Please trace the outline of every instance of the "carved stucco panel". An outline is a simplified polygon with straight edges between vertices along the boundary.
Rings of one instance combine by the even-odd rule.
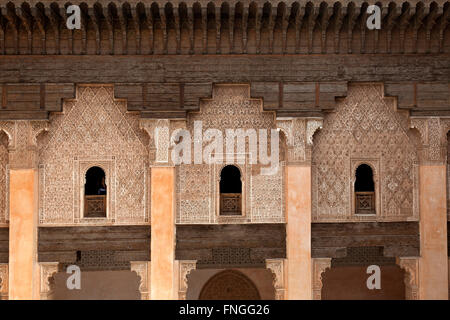
[[[184,164],[177,166],[177,223],[207,223],[248,222],[284,222],[284,201],[283,195],[284,173],[282,164],[275,175],[260,175],[261,164],[250,164],[250,153],[242,154],[242,166],[243,177],[244,217],[217,217],[217,203],[220,168],[227,163],[226,147],[222,149],[223,159],[222,164]],[[262,101],[258,99],[250,99],[249,85],[215,85],[213,91],[213,98],[200,100],[200,111],[189,113],[186,123],[187,129],[194,141],[194,121],[202,121],[202,134],[209,128],[221,130],[225,143],[226,129],[256,129],[265,129],[268,134],[268,141],[270,146],[270,129],[276,129],[276,125],[274,113],[262,111]],[[194,162],[194,149],[191,150],[192,160]],[[210,143],[203,141],[203,148]],[[248,143],[245,152],[249,152]]]
[[[116,224],[139,223],[145,223],[149,221],[148,176],[148,152],[147,147],[149,138],[139,126],[139,115],[127,111],[125,101],[114,99],[113,86],[78,86],[76,99],[64,101],[63,113],[51,114],[48,134],[39,146],[40,172],[40,224],[63,224],[82,223],[77,210],[81,204],[79,189],[84,178],[79,176],[79,161],[95,162],[114,159],[114,176],[110,176],[110,184],[107,189],[113,200],[110,210],[114,211],[114,218]]]
[[[391,221],[414,220],[418,219],[418,158],[414,144],[407,135],[409,129],[407,116],[395,110],[394,101],[383,97],[381,87],[377,85],[355,85],[350,87],[346,98],[338,102],[335,112],[329,114],[325,117],[323,127],[314,137],[312,172],[313,221],[357,221],[367,219],[374,219],[378,221]],[[354,215],[352,209],[352,200],[354,173],[351,164],[353,159],[366,160],[370,163],[371,158],[380,163],[380,170],[378,177],[380,185],[379,192],[380,202],[376,217],[362,217]]]

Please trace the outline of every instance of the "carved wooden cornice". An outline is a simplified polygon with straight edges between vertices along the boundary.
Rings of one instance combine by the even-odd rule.
[[[449,21],[450,3],[442,0],[425,3],[417,0],[384,2],[381,6],[382,30],[369,31],[366,26],[368,4],[363,1],[303,1],[251,1],[247,0],[203,1],[147,1],[73,0],[70,4],[80,5],[82,30],[67,30],[66,25],[67,15],[66,8],[69,4],[50,0],[30,0],[25,2],[0,0],[0,54],[117,54],[122,55],[139,54],[239,54],[252,53],[259,54],[366,53],[417,53],[419,45],[425,46],[419,51],[430,52],[443,52],[449,48],[445,44],[444,34]]]

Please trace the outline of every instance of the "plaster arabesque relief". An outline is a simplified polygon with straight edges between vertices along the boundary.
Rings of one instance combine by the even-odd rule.
[[[312,160],[312,194],[313,200],[312,211],[312,220],[316,222],[335,222],[369,220],[374,221],[395,221],[418,220],[418,156],[414,145],[408,136],[408,118],[406,114],[395,110],[394,99],[383,97],[382,85],[368,84],[350,85],[347,97],[337,103],[336,111],[325,116],[323,127],[314,137],[314,142]],[[374,170],[374,175],[377,203],[377,216],[358,216],[353,213],[352,206],[352,197],[356,166],[361,163],[368,163]]]
[[[139,115],[127,111],[125,101],[114,99],[113,86],[86,86],[78,86],[76,100],[65,100],[62,113],[55,113],[50,116],[48,132],[39,144],[39,178],[40,182],[39,219],[41,224],[71,224],[75,223],[98,224],[112,223],[119,224],[136,224],[149,222],[149,201],[148,191],[149,187],[148,160],[148,136],[139,127]],[[85,170],[94,165],[99,166],[105,171],[109,198],[108,219],[83,219],[81,210]]]
[[[256,129],[267,129],[268,148],[270,148],[270,129],[276,129],[274,112],[262,112],[262,101],[258,99],[251,99],[249,85],[216,85],[213,89],[213,98],[200,100],[200,112],[188,113],[187,128],[194,138],[194,121],[202,121],[203,132],[209,128],[217,129],[222,132],[224,144],[226,135],[226,129]],[[221,169],[227,164],[225,155],[226,149],[224,145],[223,164],[182,164],[177,167],[177,223],[219,223],[217,203],[218,186]],[[246,223],[269,222],[284,222],[284,197],[283,193],[284,175],[283,163],[274,175],[260,175],[261,164],[249,164],[249,150],[247,141],[245,164],[237,164],[235,157],[234,165],[238,166],[242,174],[244,211],[243,217],[219,217]],[[210,143],[203,141],[203,148]],[[192,160],[194,154],[192,149]]]

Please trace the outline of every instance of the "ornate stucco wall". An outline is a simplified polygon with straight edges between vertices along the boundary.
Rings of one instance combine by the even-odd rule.
[[[149,185],[147,136],[139,127],[139,115],[127,112],[125,101],[114,99],[113,86],[79,86],[75,100],[65,100],[63,107],[63,112],[52,114],[50,118],[48,132],[39,139],[39,218],[40,224],[136,224],[149,222]],[[105,171],[108,197],[108,209],[107,218],[95,218],[83,219],[82,208],[83,189],[86,170],[93,166],[99,166]]]
[[[391,221],[418,220],[418,158],[414,144],[408,133],[409,127],[408,118],[406,112],[395,111],[395,99],[385,98],[381,85],[366,84],[350,86],[347,97],[338,103],[335,111],[325,116],[323,127],[315,136],[312,156],[313,164],[312,192],[313,202],[313,221],[319,222],[334,221],[338,222],[368,220],[375,221]],[[355,169],[362,163],[366,163],[371,166],[374,174],[376,196],[376,215],[364,216],[355,215],[352,207],[355,176]]]
[[[212,99],[203,99],[200,103],[200,113],[188,113],[187,128],[194,138],[194,121],[202,121],[202,134],[209,128],[221,131],[223,138],[223,163],[181,165],[177,167],[177,223],[184,223],[251,222],[284,222],[284,198],[283,194],[284,180],[283,162],[281,163],[276,173],[272,175],[261,175],[261,163],[251,164],[248,143],[246,147],[246,155],[237,154],[233,164],[240,168],[243,190],[243,216],[218,217],[218,192],[221,168],[228,164],[225,145],[226,129],[255,129],[257,133],[259,129],[266,129],[269,153],[270,153],[270,129],[276,129],[274,112],[262,112],[262,100],[250,98],[250,87],[246,85],[216,85],[213,90]],[[243,159],[243,163],[236,163],[239,156]],[[211,142],[203,141],[203,149]],[[260,147],[259,138],[258,133],[258,147]]]

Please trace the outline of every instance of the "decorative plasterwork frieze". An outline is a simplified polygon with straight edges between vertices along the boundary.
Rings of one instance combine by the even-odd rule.
[[[192,271],[196,269],[196,265],[197,261],[195,260],[182,260],[180,261],[179,262],[179,285],[178,294],[179,300],[186,300],[186,296],[188,287],[188,281],[187,277]]]
[[[0,264],[0,300],[6,300],[8,299],[8,295],[9,285],[8,287],[9,281],[9,271],[8,264]]]
[[[331,258],[313,258],[312,261],[313,275],[312,294],[313,300],[321,300],[321,295],[323,284],[322,279],[322,275],[327,269],[331,268]]]
[[[40,264],[39,262],[40,272],[40,299],[42,300],[46,300],[50,298],[53,292],[54,276],[58,271],[59,262],[42,262]]]
[[[405,272],[404,280],[405,286],[405,296],[406,300],[419,300],[419,263],[420,257],[397,257],[396,260],[396,264],[400,266]]]
[[[139,286],[139,291],[141,295],[141,300],[150,300],[150,282],[149,284],[150,276],[150,266],[151,262],[149,261],[130,261],[131,272],[132,271],[136,273],[140,279]]]
[[[286,296],[286,288],[285,284],[284,265],[285,267],[284,259],[266,259],[266,268],[268,269],[272,272],[273,276],[273,283],[275,290],[275,299],[278,300],[284,300]]]

